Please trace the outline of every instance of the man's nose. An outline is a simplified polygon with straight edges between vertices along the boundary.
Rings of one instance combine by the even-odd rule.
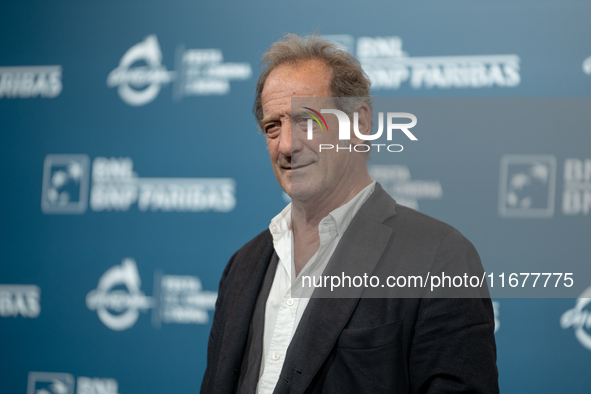
[[[303,142],[301,140],[301,133],[292,133],[292,130],[297,131],[296,129],[292,129],[292,126],[290,122],[286,122],[282,127],[281,138],[279,149],[282,154],[287,157],[291,157],[302,149]]]

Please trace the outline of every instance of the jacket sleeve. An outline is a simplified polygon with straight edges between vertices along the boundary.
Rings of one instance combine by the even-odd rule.
[[[412,343],[409,370],[412,389],[413,393],[498,393],[498,373],[496,363],[496,347],[494,333],[494,313],[490,298],[471,298],[424,298],[420,300]],[[473,245],[457,231],[453,231],[443,240],[433,263],[432,273],[483,272],[481,261]]]

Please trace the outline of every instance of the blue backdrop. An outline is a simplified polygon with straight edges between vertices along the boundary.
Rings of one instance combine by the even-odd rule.
[[[143,1],[53,2],[3,2],[0,6],[0,180],[1,227],[0,310],[0,393],[72,394],[197,393],[205,367],[206,348],[219,278],[228,259],[237,249],[262,230],[287,202],[273,175],[265,144],[251,112],[260,55],[286,32],[305,34],[318,30],[357,56],[372,80],[375,97],[579,97],[563,106],[586,106],[591,84],[591,5],[581,1],[411,2],[323,2],[221,1],[216,3]],[[551,127],[534,126],[515,129],[474,128],[455,131],[444,127],[426,134],[410,154],[370,162],[372,174],[400,202],[454,225],[476,245],[487,271],[528,272],[545,269],[560,272],[590,263],[591,160],[589,123],[560,124],[561,112]],[[591,340],[590,289],[570,298],[495,298],[500,385],[503,392],[590,392]],[[591,278],[582,274],[573,279],[583,289],[589,289]]]

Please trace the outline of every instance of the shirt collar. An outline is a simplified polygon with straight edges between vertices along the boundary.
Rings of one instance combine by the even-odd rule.
[[[291,213],[291,209],[292,203],[291,205],[291,201],[280,213],[273,218],[270,224],[269,229],[274,239],[280,236],[286,232],[291,230],[291,220],[292,222]]]
[[[346,230],[353,218],[365,202],[375,189],[376,182],[373,181],[363,189],[349,201],[345,204],[329,213],[330,214],[321,220],[319,231],[322,231],[322,224],[325,223],[329,224],[332,223],[336,224],[338,234],[342,234]],[[291,211],[292,205],[290,202],[280,213],[273,218],[270,224],[269,229],[274,239],[278,238],[288,231],[292,230],[292,224]]]

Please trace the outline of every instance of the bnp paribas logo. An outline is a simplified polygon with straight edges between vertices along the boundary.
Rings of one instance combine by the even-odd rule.
[[[556,158],[551,155],[506,155],[501,158],[501,163],[498,212],[501,217],[512,218],[551,218],[554,214],[554,205],[556,181]]]
[[[407,86],[414,90],[419,89],[463,89],[486,88],[513,88],[519,86],[521,81],[520,68],[520,57],[516,54],[480,54],[432,56],[425,54],[418,56],[411,56],[403,47],[403,39],[397,36],[357,37],[347,34],[323,36],[349,52],[356,55],[365,71],[371,80],[373,90],[394,90]]]
[[[111,211],[127,212],[135,205],[140,212],[203,212],[207,211],[224,212],[231,212],[236,205],[236,181],[231,178],[165,178],[139,177],[134,168],[133,160],[129,157],[97,157],[92,160],[85,154],[48,154],[44,162],[41,207],[44,214],[84,214],[89,206],[94,212]]]
[[[87,208],[90,173],[90,160],[88,156],[84,154],[51,154],[46,156],[44,161],[42,195],[41,207],[43,212],[47,214],[81,214],[85,212]]]
[[[359,124],[359,112],[353,112],[353,132],[356,137],[364,141],[373,141],[377,140],[386,132],[387,141],[393,141],[394,130],[401,131],[410,141],[418,141],[417,137],[409,130],[417,125],[417,117],[411,113],[401,112],[387,112],[384,117],[384,112],[378,112],[378,128],[376,132],[372,134],[365,134],[360,131]],[[295,123],[305,131],[307,140],[314,140],[314,131],[321,132],[328,132],[329,130],[326,120],[321,114],[331,114],[336,116],[338,123],[338,139],[341,141],[347,141],[351,140],[351,121],[349,115],[343,111],[336,109],[321,109],[318,111],[310,107],[302,107],[301,113],[295,115]],[[330,150],[354,152],[369,152],[373,147],[377,152],[384,151],[395,153],[401,152],[405,148],[400,144],[388,144],[366,143],[352,145],[346,144],[329,144],[321,143],[319,146],[319,152]],[[403,119],[410,120],[410,122],[400,123],[394,121],[394,119]],[[386,119],[386,126],[384,129],[384,119]]]

